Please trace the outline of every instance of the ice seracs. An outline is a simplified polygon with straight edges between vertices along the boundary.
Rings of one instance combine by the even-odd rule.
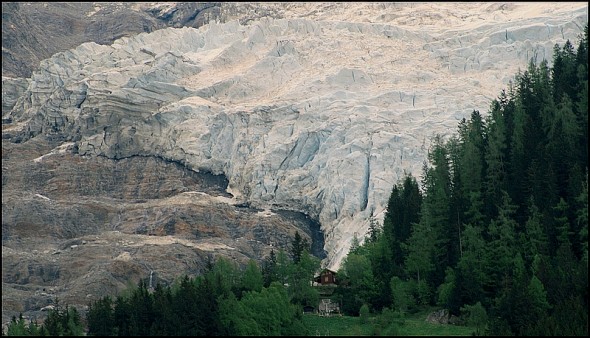
[[[443,10],[436,19],[429,10],[421,12],[405,6],[402,11],[415,14],[403,20],[392,6],[383,9],[383,22],[341,20],[304,18],[262,19],[243,26],[237,21],[209,24],[199,28],[170,28],[121,39],[109,46],[87,43],[42,62],[41,67],[7,116],[24,124],[21,131],[25,138],[41,133],[59,133],[76,146],[78,154],[121,158],[138,155],[154,155],[179,162],[192,169],[226,175],[235,200],[266,210],[274,207],[302,211],[321,222],[325,236],[326,266],[336,270],[347,253],[353,236],[364,237],[371,216],[381,219],[393,184],[407,171],[419,177],[432,135],[453,133],[460,119],[474,110],[486,112],[491,100],[499,94],[519,68],[524,69],[531,58],[551,60],[553,44],[576,39],[587,19],[587,5],[561,12],[556,5],[543,5],[543,9],[556,9],[549,14],[534,4],[532,13],[515,17],[514,12],[524,13],[521,5],[483,11],[478,19],[467,15],[463,22]]]

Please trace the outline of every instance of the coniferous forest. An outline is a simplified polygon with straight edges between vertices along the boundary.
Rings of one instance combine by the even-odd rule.
[[[351,288],[341,290],[345,295],[345,310],[354,315],[364,302],[375,311],[388,307],[398,311],[407,311],[419,305],[436,305],[446,308],[454,315],[468,317],[480,324],[482,333],[497,335],[588,335],[588,29],[587,25],[577,49],[568,41],[562,46],[555,45],[552,69],[543,61],[537,66],[532,60],[526,70],[518,73],[510,87],[492,102],[489,113],[485,118],[475,110],[468,120],[462,120],[455,135],[446,140],[437,136],[429,152],[428,162],[424,164],[421,182],[409,175],[393,187],[382,228],[372,226],[364,245],[355,247],[344,262],[342,274],[349,276]]]
[[[538,63],[533,60],[493,102],[485,116],[476,111],[459,123],[458,132],[447,138],[435,137],[419,180],[409,174],[393,187],[383,224],[372,221],[369,233],[362,244],[354,243],[338,274],[340,282],[334,294],[345,315],[396,313],[401,316],[424,306],[444,308],[483,335],[588,335],[588,29],[587,25],[576,49],[569,40],[562,46],[554,45],[552,67],[544,60]],[[309,334],[302,322],[302,307],[317,304],[319,295],[309,282],[319,267],[319,260],[309,254],[307,243],[296,237],[288,254],[282,251],[265,259],[261,268],[252,261],[244,270],[223,259],[211,264],[203,275],[193,278],[183,277],[170,286],[157,285],[153,291],[144,283],[115,298],[108,296],[90,304],[86,318],[88,335],[284,335]],[[14,317],[7,334],[80,334],[81,323],[76,308],[54,310],[41,328]]]

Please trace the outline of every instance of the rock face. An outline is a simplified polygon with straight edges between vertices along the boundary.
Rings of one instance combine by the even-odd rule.
[[[80,3],[30,2],[2,2],[2,76],[21,77],[30,77],[33,70],[38,69],[39,62],[58,52],[74,48],[82,43],[91,41],[101,44],[110,44],[115,40],[124,36],[131,36],[144,32],[148,32],[167,27],[180,27],[185,26],[198,27],[212,20],[220,20],[222,3],[124,3],[100,3],[84,2]],[[231,5],[225,4],[224,9]]]
[[[72,154],[74,144],[40,135],[24,143],[13,143],[3,139],[2,166],[2,285],[3,323],[21,312],[31,318],[43,318],[42,308],[52,305],[56,297],[82,310],[92,301],[106,295],[113,295],[141,279],[152,277],[152,286],[158,282],[169,284],[177,277],[187,274],[193,276],[201,273],[209,259],[224,256],[244,266],[251,258],[259,262],[274,248],[287,248],[297,230],[308,242],[316,242],[315,254],[322,257],[323,241],[310,228],[311,221],[301,214],[280,210],[258,210],[240,205],[225,190],[227,183],[225,177],[188,170],[182,165],[155,157],[136,156],[120,160]]]
[[[30,80],[23,78],[16,78],[2,77],[2,114],[8,113],[14,106],[18,98],[23,95],[23,94],[28,87]]]
[[[460,318],[450,314],[448,309],[440,309],[429,314],[425,320],[427,322],[433,324],[444,324],[461,325],[462,321]]]
[[[276,4],[235,6],[226,15],[242,19],[222,23],[212,23],[196,28],[168,28],[115,40],[111,46],[88,42],[42,61],[29,80],[26,90],[4,101],[3,127],[3,246],[42,232],[62,239],[75,238],[119,243],[112,229],[137,236],[138,249],[113,250],[117,262],[153,246],[150,235],[175,241],[180,257],[200,238],[232,238],[241,231],[265,243],[265,247],[243,247],[239,253],[268,251],[273,242],[285,244],[297,225],[287,222],[289,217],[268,211],[251,218],[233,215],[236,223],[204,226],[209,220],[242,213],[234,205],[246,205],[263,210],[278,209],[302,212],[322,225],[327,255],[323,265],[336,270],[347,253],[354,235],[363,238],[371,216],[381,220],[392,187],[407,171],[419,177],[431,135],[453,133],[459,120],[475,110],[486,112],[491,101],[531,58],[551,60],[553,44],[576,39],[587,19],[587,3],[491,4],[367,4]],[[52,268],[18,267],[16,251],[11,251],[14,265],[3,265],[3,279],[16,284],[51,278]],[[61,250],[48,259],[92,246],[61,242],[46,250]],[[75,215],[86,215],[87,227],[66,220]],[[216,174],[227,178],[227,187],[213,188]],[[105,280],[116,279],[118,267],[108,267]],[[174,10],[164,6],[154,16],[167,18]],[[275,217],[263,227],[249,227],[264,217]],[[21,160],[4,164],[5,152]],[[275,235],[261,234],[274,228],[283,230]],[[151,253],[148,259],[157,264],[159,254]],[[187,207],[204,208],[192,216]],[[3,86],[19,87],[3,77]],[[18,277],[12,271],[33,271]],[[205,189],[207,195],[186,193]],[[173,264],[186,264],[182,257]],[[143,173],[140,168],[158,168]],[[119,247],[134,247],[120,242]]]

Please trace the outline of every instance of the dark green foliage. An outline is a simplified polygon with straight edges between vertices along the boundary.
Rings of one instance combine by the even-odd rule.
[[[172,326],[175,321],[173,313],[173,296],[170,288],[164,287],[158,283],[155,288],[153,293],[154,315],[154,321],[151,327],[151,335],[165,335],[173,330]]]
[[[447,266],[444,283],[438,286],[438,305],[442,306],[448,309],[453,314],[459,314],[459,307],[461,303],[460,294],[460,280],[458,280],[454,270]]]
[[[367,304],[363,304],[360,309],[359,311],[359,315],[361,324],[364,324],[368,322],[369,320],[370,312],[369,308]]]
[[[75,307],[69,307],[67,304],[64,309],[60,304],[59,300],[56,299],[55,304],[55,308],[48,311],[48,315],[44,322],[43,326],[49,336],[80,336],[84,331],[81,321],[80,315]]]
[[[49,310],[47,317],[40,327],[32,320],[26,323],[21,313],[17,319],[14,315],[8,325],[6,335],[9,336],[82,336],[84,333],[84,329],[79,312],[75,307],[66,306],[62,307],[58,299],[55,300],[54,308]],[[1,335],[5,335],[4,330]]]
[[[562,47],[555,45],[553,68],[544,60],[537,64],[532,59],[526,70],[516,74],[514,83],[493,102],[485,119],[476,111],[459,123],[458,134],[445,140],[436,136],[423,169],[422,194],[411,184],[412,179],[404,177],[404,185],[394,184],[381,231],[350,251],[343,272],[366,278],[347,276],[348,288],[341,290],[345,311],[356,312],[365,302],[372,311],[388,307],[404,311],[410,298],[413,305],[437,303],[456,315],[460,314],[477,329],[476,334],[512,335],[586,335],[588,331],[588,188],[588,29],[586,25],[577,51],[569,40]],[[365,296],[369,290],[380,296],[381,300]],[[367,280],[372,280],[373,288],[368,286]]]
[[[516,243],[516,230],[517,224],[513,218],[516,206],[512,204],[510,198],[506,192],[503,192],[502,203],[498,208],[499,216],[491,222],[488,231],[489,237],[485,259],[486,274],[488,283],[484,287],[487,292],[490,296],[505,288],[509,288],[512,277],[512,272],[515,264],[514,260],[517,252]]]
[[[392,306],[393,310],[402,313],[406,313],[410,307],[415,306],[415,301],[410,289],[410,286],[408,282],[404,282],[396,276],[391,279],[390,285],[392,296]]]
[[[486,134],[488,140],[485,155],[485,160],[487,169],[484,192],[485,196],[484,200],[486,208],[485,215],[490,219],[494,218],[498,213],[497,204],[502,198],[502,192],[507,190],[506,168],[505,164],[506,160],[505,154],[507,149],[506,128],[502,114],[501,108],[499,104],[493,104],[492,109],[488,117]]]
[[[92,335],[101,336],[111,336],[115,334],[113,325],[114,321],[113,300],[108,296],[105,297],[96,301],[90,305],[87,314],[87,320],[89,331]]]
[[[311,284],[315,272],[320,268],[320,260],[312,256],[306,249],[302,254],[299,262],[291,264],[285,268],[288,272],[287,283],[288,284],[287,291],[291,301],[295,304],[303,306],[315,306],[319,301],[319,295],[317,290]]]
[[[370,260],[365,255],[355,254],[349,254],[343,264],[343,265],[339,273],[339,278],[346,281],[347,284],[350,285],[349,289],[351,298],[343,299],[344,302],[348,304],[353,303],[355,306],[350,309],[350,313],[356,315],[360,309],[361,306],[372,301],[376,294],[376,290],[374,278]]]
[[[582,261],[588,264],[588,171],[586,171],[586,178],[583,184],[583,188],[580,194],[576,199],[576,202],[578,202],[579,208],[576,214],[576,223],[579,229],[578,236],[581,243],[582,255]]]
[[[412,224],[419,221],[419,215],[422,199],[418,184],[412,176],[406,174],[402,182],[398,185],[394,185],[389,199],[387,211],[381,229],[373,218],[370,219],[370,229],[375,229],[370,232],[364,246],[369,256],[375,285],[377,290],[372,304],[375,310],[391,305],[391,290],[388,285],[392,277],[396,276],[405,278],[406,274],[404,267],[407,253],[402,246],[410,237]],[[355,253],[355,249],[358,245],[358,240],[351,248],[351,252]]]
[[[466,319],[466,323],[470,326],[475,328],[474,335],[484,335],[488,324],[488,316],[486,310],[479,301],[474,305],[466,305],[460,309],[464,315]]]
[[[299,313],[299,309],[289,302],[288,296],[283,286],[273,282],[269,288],[265,288],[258,292],[255,291],[247,292],[241,301],[237,301],[234,297],[230,296],[221,303],[221,321],[226,331],[222,334],[233,335],[273,335],[277,336],[295,334],[305,334],[305,329],[300,322]]]
[[[281,263],[286,272],[285,279],[289,281],[289,288],[272,281],[268,287],[263,287],[263,274],[254,261],[250,261],[243,271],[227,259],[221,258],[211,264],[204,274],[195,278],[183,277],[173,287],[165,287],[158,283],[153,291],[147,289],[145,282],[140,281],[137,287],[132,288],[112,301],[108,296],[90,304],[87,315],[88,325],[88,335],[151,336],[178,335],[205,336],[228,335],[286,335],[305,334],[306,330],[301,321],[301,305],[314,304],[318,301],[317,291],[310,286],[310,282],[319,265],[319,260],[310,256],[307,250],[303,250],[298,263],[294,263],[286,259],[285,253],[281,251],[277,259],[272,259],[277,269]],[[62,327],[73,327],[65,324],[48,326],[49,332],[53,332]],[[75,313],[70,310],[69,321],[76,324]]]
[[[250,260],[247,265],[246,269],[243,273],[241,279],[241,292],[253,291],[260,292],[263,286],[263,278],[262,273],[254,260]]]
[[[150,334],[151,325],[154,321],[154,317],[153,296],[148,292],[146,283],[141,280],[137,289],[135,289],[128,301],[128,308],[130,311],[129,335],[137,335],[144,336]]]
[[[6,335],[9,336],[36,336],[41,335],[41,329],[34,321],[30,321],[27,325],[21,313],[17,319],[14,315],[8,325]],[[2,331],[2,335],[4,336],[6,332]]]
[[[278,281],[277,268],[277,258],[275,254],[274,249],[271,249],[269,256],[264,260],[262,264],[263,284],[264,287],[268,287],[273,282]]]
[[[300,232],[296,231],[291,247],[291,257],[294,263],[298,263],[304,250],[308,250],[309,252],[309,245],[307,241],[308,240],[303,239],[299,233]]]
[[[426,222],[426,220],[421,220],[418,224],[414,224],[412,234],[408,240],[403,246],[407,253],[405,264],[406,271],[411,278],[415,278],[419,282],[427,277],[434,271],[435,267],[433,256],[435,248],[435,235],[433,230]],[[428,209],[423,211],[425,215],[429,211]],[[425,219],[429,216],[423,216]]]
[[[390,195],[386,212],[383,223],[383,236],[385,247],[384,259],[391,259],[382,268],[389,271],[384,276],[387,281],[394,276],[403,276],[403,269],[406,253],[401,246],[410,236],[412,224],[419,221],[419,212],[422,201],[422,197],[420,193],[418,184],[412,176],[406,174],[402,184],[394,186]]]

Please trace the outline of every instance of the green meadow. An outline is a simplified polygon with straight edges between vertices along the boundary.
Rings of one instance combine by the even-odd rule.
[[[396,319],[392,321],[385,321],[377,316],[373,316],[363,323],[360,317],[344,316],[338,316],[324,317],[313,314],[307,314],[303,316],[303,322],[311,336],[368,336],[377,335],[390,336],[394,335],[409,336],[471,336],[475,329],[465,326],[426,323],[427,314],[435,310],[430,308],[414,314],[408,314],[404,319]]]

